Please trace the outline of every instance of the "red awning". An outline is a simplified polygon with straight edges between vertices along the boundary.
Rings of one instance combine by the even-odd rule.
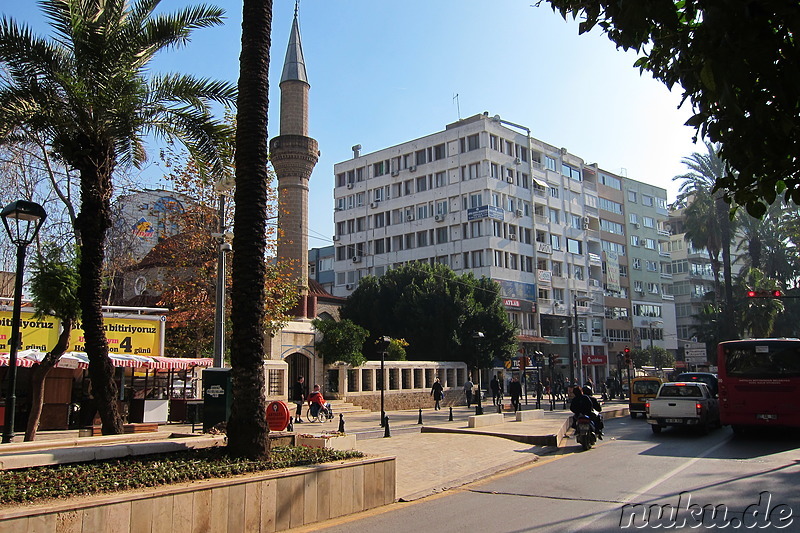
[[[551,344],[553,342],[543,337],[524,335],[517,335],[518,342],[528,343]]]

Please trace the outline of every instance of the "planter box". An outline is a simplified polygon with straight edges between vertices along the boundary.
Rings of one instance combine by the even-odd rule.
[[[227,479],[206,480],[139,491],[79,498],[40,504],[9,507],[0,510],[0,531],[13,533],[56,532],[126,532],[163,531],[233,533],[252,533],[280,531],[393,503],[395,499],[395,458],[375,457],[248,475]]]
[[[313,448],[329,448],[337,450],[350,450],[356,448],[356,434],[349,435],[315,436],[301,434],[296,436],[295,441],[295,446],[305,446]]]

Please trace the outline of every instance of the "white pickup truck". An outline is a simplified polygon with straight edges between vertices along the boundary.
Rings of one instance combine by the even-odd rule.
[[[646,404],[646,411],[647,421],[651,424],[651,428],[654,433],[660,433],[663,428],[669,426],[687,426],[699,428],[705,434],[712,427],[720,427],[719,405],[707,385],[700,382],[671,382],[662,384],[655,398],[650,399]]]

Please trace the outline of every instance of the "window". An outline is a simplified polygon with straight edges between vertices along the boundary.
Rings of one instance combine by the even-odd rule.
[[[465,138],[460,139],[462,153],[469,151],[475,150],[479,148],[479,138],[478,134],[474,134],[469,136]]]
[[[550,218],[550,222],[554,224],[558,224],[559,222],[559,210],[554,209],[550,209],[549,212]]]
[[[433,152],[434,156],[433,159],[434,161],[446,158],[445,144],[440,144],[435,146],[434,145]]]
[[[550,187],[549,193],[552,198],[559,198],[559,189],[556,187]]]
[[[419,150],[415,152],[415,164],[418,165],[422,165],[426,163],[426,154],[425,150]]]
[[[622,204],[600,197],[598,200],[598,205],[600,209],[619,214],[623,214]]]
[[[621,180],[619,178],[605,174],[601,172],[599,176],[600,180],[600,183],[604,185],[617,190],[621,190],[622,188]]]
[[[655,261],[647,260],[646,263],[646,270],[652,272],[657,272],[658,270],[658,263]]]
[[[552,171],[556,171],[556,167],[557,161],[556,159],[549,156],[545,156],[545,168]]]
[[[644,247],[648,249],[655,250],[656,248],[656,242],[654,239],[646,238],[642,240],[644,241]]]
[[[567,238],[567,251],[573,254],[582,254],[582,242],[574,239]]]
[[[448,242],[448,227],[441,227],[436,229],[436,240],[437,244],[440,244]]]
[[[491,205],[495,207],[501,207],[501,195],[498,193],[491,193]]]
[[[626,255],[625,245],[618,243],[602,240],[601,241],[601,246],[602,250],[611,252],[615,252],[620,255]]]
[[[434,186],[437,188],[446,186],[447,183],[446,178],[446,173],[442,171],[443,172],[437,172],[434,176]]]
[[[490,148],[494,150],[498,150],[499,152],[498,143],[498,137],[495,135],[491,135],[489,136],[490,144]]]
[[[422,192],[427,190],[427,176],[421,176],[417,178],[416,179],[416,192]]]
[[[634,203],[638,202],[637,201],[637,193],[636,191],[628,190],[628,201]]]
[[[481,207],[483,204],[482,199],[482,195],[479,193],[475,194],[470,194],[469,199],[469,206],[470,208]]]
[[[436,214],[439,215],[443,215],[447,214],[448,210],[448,204],[447,200],[442,200],[444,201],[437,201],[436,204]]]
[[[490,166],[490,177],[495,179],[499,179],[501,178],[500,171],[500,166],[495,163],[491,163]]]
[[[421,231],[416,233],[417,241],[417,247],[421,247],[428,246],[428,232],[426,231]]]
[[[637,270],[641,270],[641,259],[637,258],[633,258],[632,261],[632,268]]]
[[[474,163],[467,166],[461,167],[462,173],[462,181],[465,181],[478,178],[479,174],[480,164],[478,163]]]
[[[660,305],[646,304],[633,304],[633,314],[637,316],[655,318],[662,318],[662,309]]]
[[[560,236],[558,235],[551,235],[551,246],[553,250],[561,250],[560,241]]]
[[[584,270],[583,266],[578,265],[574,265],[573,268],[573,275],[574,279],[579,280],[583,280],[584,278]]]
[[[642,205],[652,207],[654,204],[654,198],[651,196],[642,194]]]
[[[472,265],[471,268],[477,268],[483,266],[483,252],[479,250],[477,251],[471,251],[471,261]]]
[[[640,240],[638,235],[632,235],[631,234],[630,239],[631,246],[639,246],[640,244]]]
[[[555,276],[562,277],[563,275],[563,264],[562,262],[552,261],[551,263],[552,275]]]
[[[643,285],[641,281],[634,281],[634,291],[638,293],[642,293],[644,292],[643,287]]]
[[[429,215],[428,204],[423,204],[418,206],[417,207],[417,219],[420,220],[428,218]]]
[[[373,175],[376,177],[381,176],[387,173],[387,166],[385,161],[379,161],[381,162],[374,163],[373,166]]]
[[[624,229],[623,225],[618,223],[607,220],[600,218],[600,229],[607,232],[620,235],[624,235]]]
[[[482,221],[470,221],[470,235],[472,238],[481,237],[482,235]]]
[[[564,289],[560,288],[553,288],[552,295],[553,293],[553,298],[554,300],[563,302],[564,300]]]
[[[567,164],[562,163],[562,175],[576,181],[582,181],[581,175],[579,170]]]
[[[653,217],[643,216],[643,225],[648,228],[654,228],[655,226],[655,220]]]
[[[374,241],[374,253],[377,254],[381,254],[385,253],[385,244],[383,239],[378,239]]]
[[[627,320],[629,317],[629,309],[624,307],[605,307],[605,318],[609,319],[622,320]]]

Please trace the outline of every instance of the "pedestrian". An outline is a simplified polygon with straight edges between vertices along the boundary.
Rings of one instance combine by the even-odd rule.
[[[433,385],[431,389],[431,394],[433,397],[435,404],[435,410],[441,410],[440,402],[443,398],[443,388],[438,377],[436,377]]]
[[[293,387],[293,395],[292,399],[296,405],[295,423],[302,423],[302,409],[306,399],[304,380],[304,376],[299,376]]]
[[[515,412],[521,409],[520,398],[522,394],[522,388],[521,384],[516,376],[513,376],[509,386],[509,392],[511,399],[511,403],[513,408]]]
[[[490,389],[493,395],[493,405],[497,405],[500,401],[500,385],[497,376],[493,376],[490,382]]]
[[[468,408],[471,406],[472,400],[474,383],[471,380],[471,376],[468,377],[463,386],[466,400],[466,404]]]

